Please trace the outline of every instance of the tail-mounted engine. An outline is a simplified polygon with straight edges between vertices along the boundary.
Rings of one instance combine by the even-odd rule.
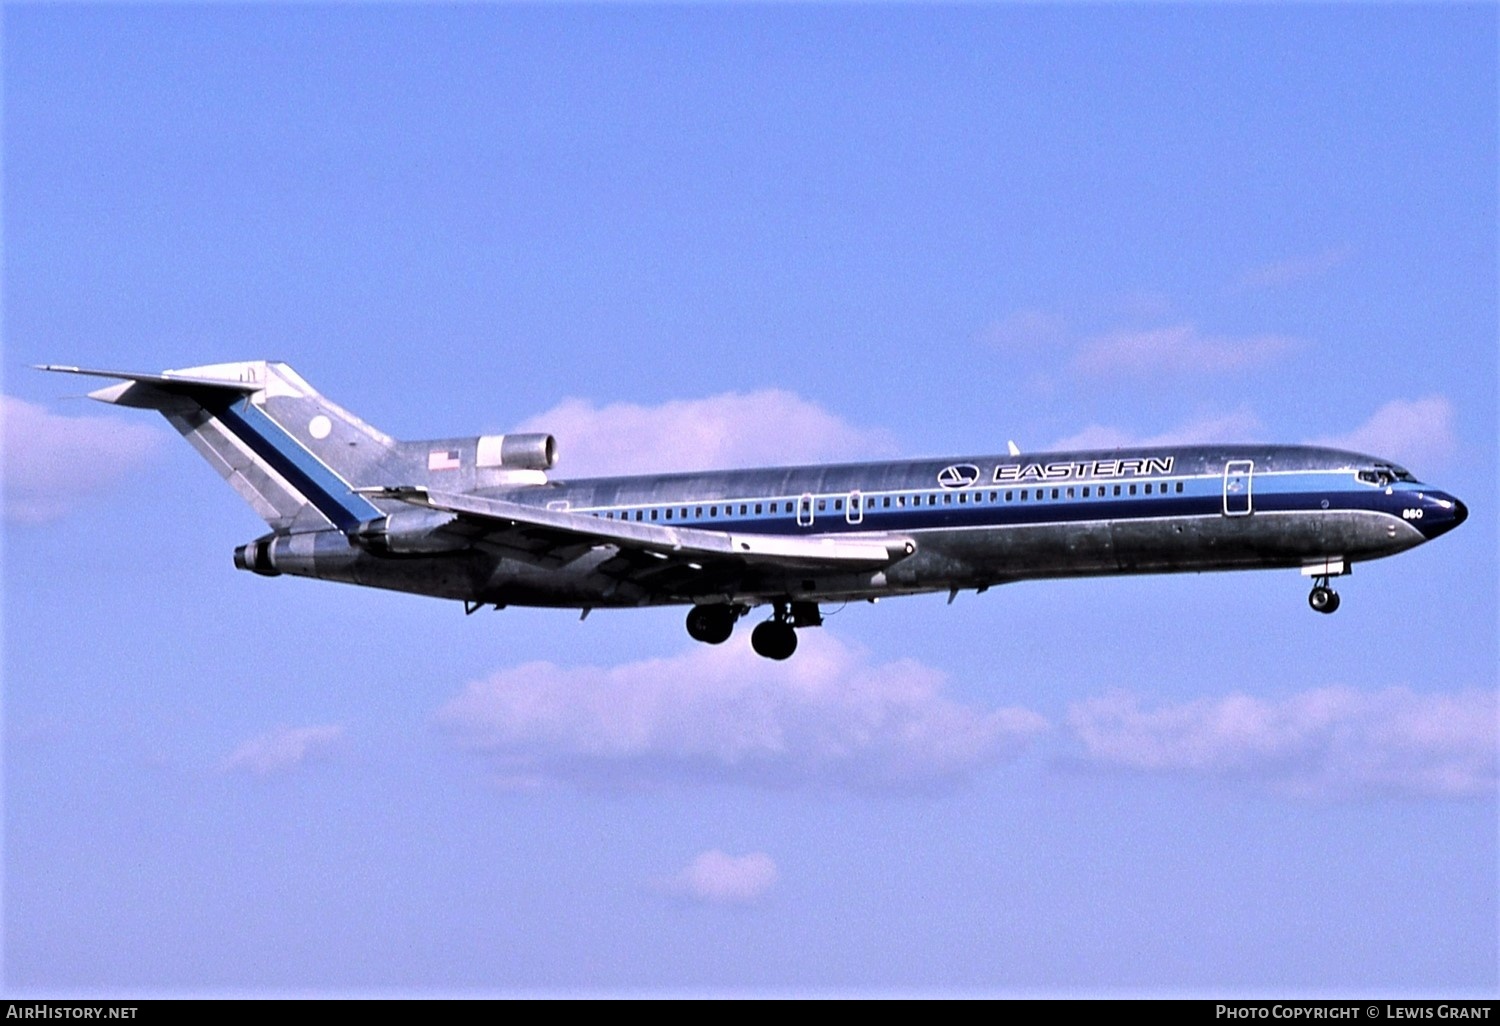
[[[476,466],[483,469],[495,468],[544,471],[553,467],[557,459],[557,444],[555,438],[549,434],[509,434],[494,436],[481,436],[477,439],[476,452]]]
[[[429,510],[411,510],[397,512],[361,523],[352,534],[352,540],[372,553],[388,556],[413,555],[427,555],[460,551],[470,546],[468,538],[444,531],[458,519],[454,514]]]
[[[282,572],[275,566],[273,550],[277,539],[275,535],[268,535],[238,547],[234,551],[234,563],[237,568],[270,577],[279,576]]]

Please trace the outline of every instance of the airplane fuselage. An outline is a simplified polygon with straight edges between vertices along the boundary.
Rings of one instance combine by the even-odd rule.
[[[703,602],[832,601],[969,589],[1032,578],[1319,566],[1373,559],[1404,551],[1456,525],[1464,515],[1461,503],[1368,456],[1312,447],[1217,446],[977,457],[556,481],[519,488],[477,489],[478,493],[529,506],[653,526],[806,537],[898,533],[916,542],[911,556],[875,571],[824,573],[758,567],[735,580],[694,581],[690,571],[651,589],[620,580],[602,568],[614,555],[604,548],[558,568],[475,552],[417,559],[373,556],[333,532],[311,575],[500,605],[601,607]],[[286,558],[277,567],[297,573]]]

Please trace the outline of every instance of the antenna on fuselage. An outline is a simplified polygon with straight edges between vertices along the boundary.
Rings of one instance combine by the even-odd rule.
[[[1014,441],[1011,440],[1007,442],[1008,448],[1008,452],[1010,456],[1015,457],[1021,455],[1020,450]]]

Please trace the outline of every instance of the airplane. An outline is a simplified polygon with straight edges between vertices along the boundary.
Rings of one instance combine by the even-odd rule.
[[[1389,557],[1463,524],[1468,508],[1390,461],[1330,448],[1277,445],[1178,446],[1022,454],[1012,442],[1003,455],[561,480],[549,476],[559,452],[551,434],[510,434],[397,442],[318,393],[285,363],[249,360],[147,374],[43,364],[42,370],[122,379],[89,395],[104,403],[159,411],[269,524],[270,532],[235,549],[235,567],[268,577],[287,574],[461,600],[466,613],[512,605],[582,609],[687,604],[686,631],[697,641],[719,645],[756,606],[771,611],[751,632],[752,649],[775,661],[794,654],[798,630],[822,625],[822,604],[947,591],[949,597],[1025,579],[1294,567],[1313,580],[1308,602],[1318,613],[1333,613],[1341,602],[1330,582],[1358,561]]]

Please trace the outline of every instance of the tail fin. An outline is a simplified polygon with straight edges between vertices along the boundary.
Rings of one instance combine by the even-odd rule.
[[[290,532],[326,529],[330,524],[346,532],[382,513],[355,489],[380,483],[377,469],[398,444],[320,394],[283,362],[247,361],[148,374],[47,366],[42,369],[125,379],[122,383],[91,392],[90,398],[117,405],[158,410],[240,494],[275,531]]]

